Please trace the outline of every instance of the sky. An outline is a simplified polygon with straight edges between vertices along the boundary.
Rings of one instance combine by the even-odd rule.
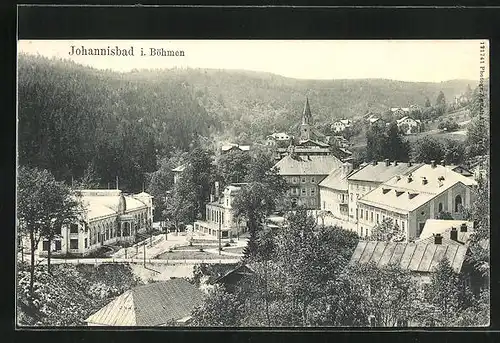
[[[127,72],[133,69],[184,68],[240,69],[273,73],[287,77],[303,79],[347,79],[378,78],[417,82],[438,82],[457,79],[480,80],[480,66],[485,66],[486,70],[483,76],[487,78],[489,71],[489,63],[488,56],[482,65],[480,61],[480,42],[486,42],[486,56],[489,55],[488,41],[472,40],[283,40],[137,40],[80,40],[76,41],[64,40],[19,40],[18,45],[18,52],[70,59],[78,63],[100,69],[108,69]],[[104,48],[117,46],[122,49],[134,48],[134,56],[70,56],[71,46],[90,48]],[[151,48],[164,48],[165,50],[184,51],[184,56],[171,57],[167,56],[140,56],[141,47],[147,55]]]

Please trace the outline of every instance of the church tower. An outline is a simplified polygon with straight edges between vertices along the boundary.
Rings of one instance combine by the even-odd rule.
[[[300,140],[303,141],[311,139],[311,134],[310,130],[311,130],[312,117],[308,100],[307,96],[302,116],[302,122],[300,132]]]

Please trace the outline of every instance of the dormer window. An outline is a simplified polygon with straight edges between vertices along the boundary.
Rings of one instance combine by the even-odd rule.
[[[418,195],[418,193],[412,193],[408,192],[408,198],[411,199],[412,199]]]
[[[398,197],[405,192],[403,191],[394,191],[396,192],[396,196]]]
[[[389,193],[388,192],[392,189],[387,188],[383,188],[382,190],[383,194]]]

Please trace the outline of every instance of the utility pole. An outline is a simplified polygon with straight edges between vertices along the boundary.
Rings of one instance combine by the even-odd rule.
[[[239,242],[239,230],[240,218],[238,215],[237,220],[237,239]]]
[[[144,253],[143,256],[144,254],[143,260],[144,268],[146,265],[146,244],[143,245],[144,249]]]
[[[118,184],[119,186],[119,180],[117,175],[116,178],[116,187],[117,191],[119,188]]]
[[[221,255],[221,249],[222,251],[221,242],[221,223],[219,220],[219,231],[218,229],[219,236],[218,234],[219,238],[218,236],[219,240],[219,255]]]

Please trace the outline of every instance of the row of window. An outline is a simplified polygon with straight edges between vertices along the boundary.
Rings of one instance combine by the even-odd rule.
[[[315,207],[317,203],[316,198],[306,199],[298,199],[294,198],[290,200],[293,208],[294,207],[298,205],[304,206],[308,206]]]
[[[309,188],[305,188],[291,187],[289,193],[290,195],[305,196],[315,196],[316,192],[316,188],[314,187]]]
[[[354,201],[354,194],[352,193],[350,193],[350,200],[351,202]],[[356,193],[356,200],[360,198],[360,194],[358,193]]]
[[[207,221],[210,221],[218,223],[224,223],[224,212],[219,211],[211,209],[207,209]]]
[[[147,219],[147,213],[141,212],[143,213],[135,214],[134,216],[135,222],[141,224],[145,224]],[[97,230],[110,229],[113,224],[109,222],[107,223],[100,223],[96,225]],[[78,234],[79,230],[79,228],[78,224],[71,223],[69,228],[70,230],[70,234]],[[87,227],[86,230],[84,231],[87,231]]]
[[[374,214],[371,210],[369,214],[368,212],[370,211],[366,210],[360,209],[359,212],[360,214],[359,219],[363,219],[364,218],[367,222],[369,217],[370,217],[370,220],[373,224],[374,220]],[[378,213],[376,213],[376,222],[377,224],[380,223],[380,218]],[[405,229],[405,221],[401,220],[401,228],[404,229]],[[395,219],[394,223],[399,226],[399,220],[397,219]],[[382,215],[382,221],[384,221],[386,217],[385,215]]]
[[[316,183],[316,179],[315,177],[311,177],[309,178],[305,176],[300,177],[300,183],[307,183],[309,179],[310,181],[310,183]],[[299,183],[299,177],[292,177],[291,180],[292,183],[295,184]]]

